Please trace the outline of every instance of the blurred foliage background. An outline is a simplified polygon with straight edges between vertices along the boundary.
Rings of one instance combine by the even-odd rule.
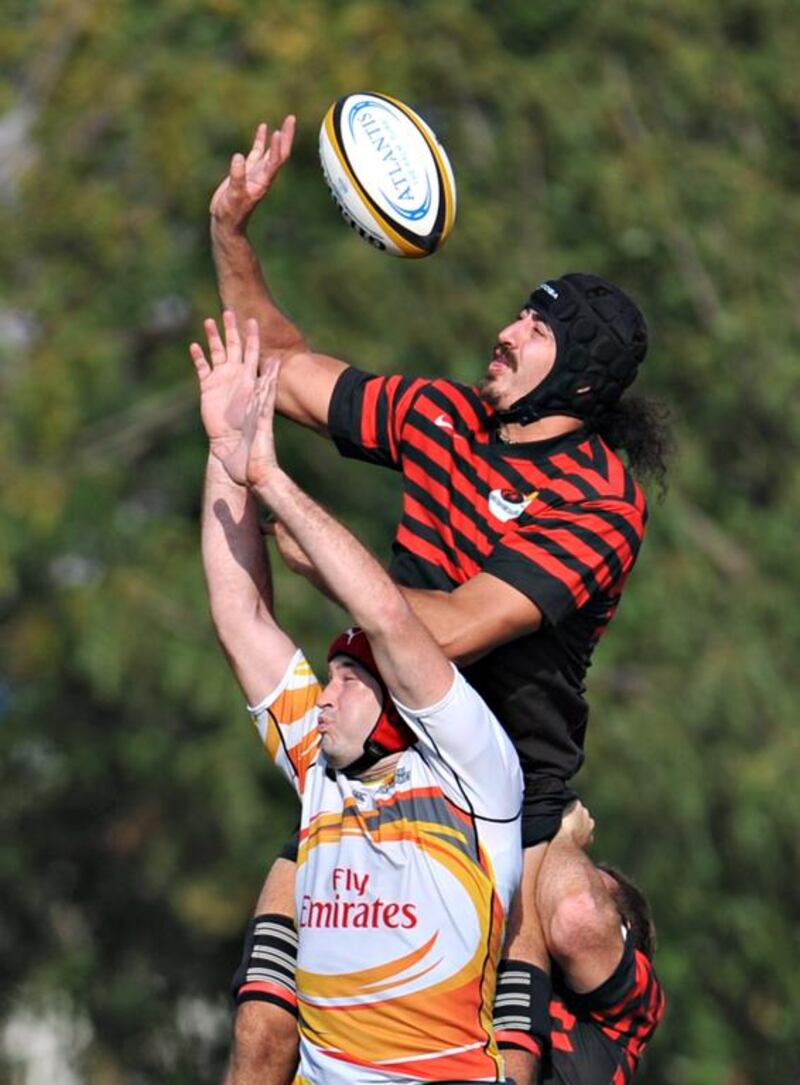
[[[800,12],[794,0],[609,0],[602,5],[570,0],[160,0],[6,0],[0,36],[0,614],[0,1079],[18,1085],[218,1082],[228,1043],[227,985],[262,875],[293,821],[294,799],[265,762],[209,626],[199,561],[198,513],[205,452],[186,347],[217,304],[207,232],[208,196],[259,120],[299,115],[297,152],[250,229],[278,298],[319,347],[373,369],[477,377],[496,334],[541,277],[589,269],[625,284],[641,301],[651,324],[652,350],[639,385],[672,405],[679,446],[666,502],[655,502],[644,552],[589,678],[593,713],[580,788],[599,821],[595,853],[634,874],[652,898],[660,931],[659,970],[669,994],[668,1013],[639,1078],[650,1085],[783,1085],[797,1080],[800,1055],[798,832],[800,740],[795,722],[800,499],[797,355],[800,351]],[[446,144],[459,182],[459,221],[444,251],[423,263],[393,260],[364,245],[336,216],[317,166],[317,127],[330,101],[353,89],[386,90],[420,109]],[[340,460],[319,438],[283,428],[285,462],[385,556],[400,501],[396,477]],[[281,618],[316,657],[342,620],[338,611],[277,570]]]

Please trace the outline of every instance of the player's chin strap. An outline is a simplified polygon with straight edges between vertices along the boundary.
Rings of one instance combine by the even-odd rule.
[[[643,315],[633,301],[618,287],[594,275],[571,273],[561,278],[547,281],[536,288],[521,308],[534,310],[552,328],[556,341],[556,357],[552,369],[536,387],[505,410],[495,412],[499,424],[515,423],[525,425],[544,417],[558,414],[578,418],[590,423],[617,402],[626,388],[632,383],[647,351],[647,328]]]
[[[369,737],[364,744],[364,752],[358,759],[339,771],[349,778],[356,778],[360,776],[378,762],[391,753],[398,751],[389,750],[378,743],[371,741]],[[401,749],[406,748],[410,743],[406,743]]]

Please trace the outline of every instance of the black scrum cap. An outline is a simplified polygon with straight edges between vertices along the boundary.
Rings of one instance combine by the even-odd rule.
[[[647,351],[647,327],[641,311],[624,291],[598,276],[579,273],[569,273],[558,279],[546,281],[535,289],[522,308],[533,308],[553,329],[557,348],[554,366],[538,386],[517,401],[508,410],[498,412],[499,421],[526,424],[548,415],[563,414],[591,422],[617,401],[634,379]]]

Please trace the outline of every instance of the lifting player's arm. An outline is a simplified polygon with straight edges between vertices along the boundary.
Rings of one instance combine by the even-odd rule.
[[[330,356],[312,352],[302,332],[277,306],[265,281],[258,259],[246,235],[247,224],[251,214],[270,189],[277,175],[290,156],[295,129],[295,118],[289,115],[269,137],[266,124],[259,124],[248,156],[237,154],[233,156],[228,174],[215,191],[210,204],[212,246],[220,295],[225,308],[236,311],[241,322],[251,317],[258,321],[264,354],[281,356],[283,363],[277,405],[279,412],[296,421],[322,432],[326,429],[330,398],[337,379],[346,366],[344,362]]]
[[[276,406],[279,412],[324,434],[327,430],[329,407],[335,384],[347,365],[341,360],[311,351],[300,329],[279,310],[266,285],[257,258],[246,236],[247,221],[290,156],[296,121],[290,115],[268,140],[267,125],[260,124],[248,156],[234,155],[229,172],[213,196],[211,204],[211,235],[220,291],[225,307],[236,310],[241,320],[251,316],[258,321],[263,353],[281,356],[282,366]],[[529,598],[506,583],[487,574],[481,574],[451,593],[402,589],[413,609],[449,657],[461,663],[473,661],[492,648],[540,627],[541,612]]]
[[[576,802],[564,816],[559,831],[548,845],[538,874],[536,897],[540,921],[549,953],[558,964],[570,988],[579,994],[595,990],[611,976],[621,960],[624,946],[620,915],[601,872],[583,850],[591,841],[595,822],[581,802]]]
[[[400,589],[417,616],[428,629],[449,658],[462,665],[471,663],[495,647],[537,630],[542,623],[542,612],[527,596],[506,582],[488,573],[480,573],[450,592],[405,588]]]
[[[447,657],[460,665],[469,664],[497,646],[539,629],[543,613],[527,596],[506,582],[488,573],[480,573],[451,592],[400,587],[401,592],[419,620],[425,625]],[[284,524],[276,523],[272,529],[282,557],[293,571],[308,578],[320,590],[326,590],[313,564]]]

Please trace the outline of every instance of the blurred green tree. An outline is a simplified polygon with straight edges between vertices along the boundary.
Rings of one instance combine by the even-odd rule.
[[[262,874],[294,820],[294,800],[264,760],[208,625],[196,528],[204,457],[186,345],[217,305],[206,232],[207,201],[232,152],[245,146],[257,121],[297,112],[301,126],[294,160],[251,229],[279,298],[320,346],[369,368],[478,376],[496,332],[542,276],[591,268],[630,287],[649,315],[653,344],[643,383],[674,406],[680,449],[667,502],[654,508],[647,546],[589,680],[593,715],[581,787],[599,819],[597,852],[635,874],[652,897],[661,932],[660,966],[670,1009],[640,1078],[651,1085],[755,1085],[793,1080],[800,1061],[800,1008],[793,968],[799,906],[794,655],[798,644],[796,529],[800,507],[796,381],[800,149],[799,23],[791,0],[602,4],[468,0],[173,1],[141,6],[129,0],[20,0],[10,3],[0,43],[0,347],[2,511],[0,522],[0,817],[5,830],[0,857],[0,963],[7,1063],[33,1047],[20,1021],[74,1020],[75,1073],[88,1083],[218,1081],[226,1044],[224,990]],[[339,93],[372,86],[410,101],[433,123],[449,150],[459,185],[459,219],[449,245],[433,260],[405,264],[380,256],[343,228],[326,194],[316,159],[316,124]],[[321,441],[285,426],[283,448],[290,467],[385,555],[398,506],[396,479],[338,459]],[[342,615],[278,569],[277,592],[284,621],[318,658]]]

